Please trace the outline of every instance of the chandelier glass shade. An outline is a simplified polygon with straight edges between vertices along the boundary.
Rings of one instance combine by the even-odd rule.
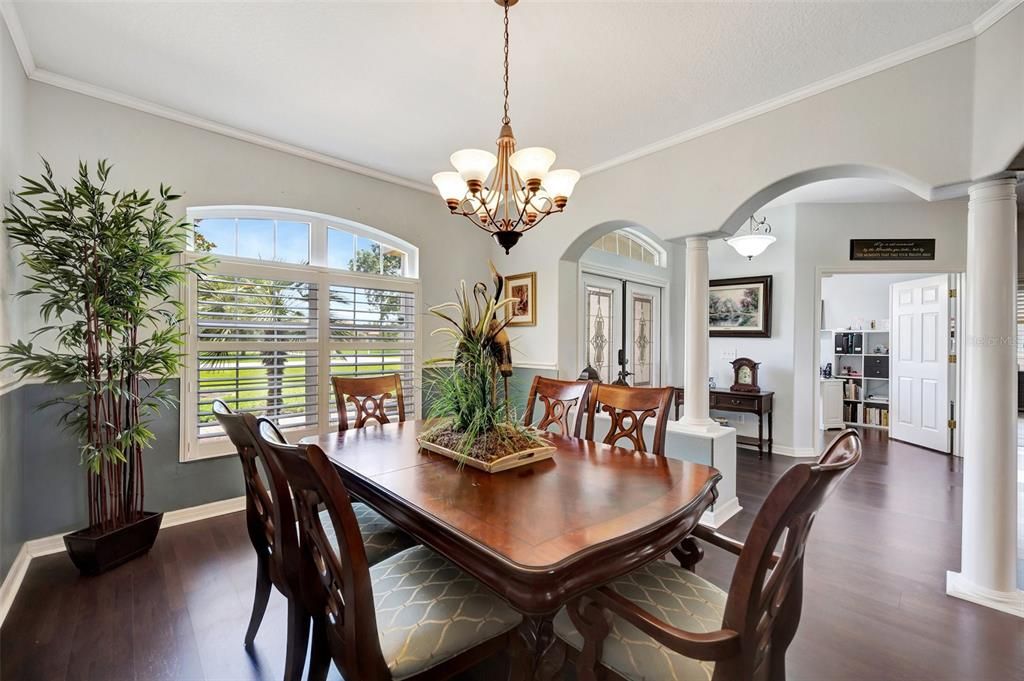
[[[740,254],[750,260],[764,252],[768,247],[776,241],[776,237],[771,235],[772,228],[765,217],[758,221],[753,214],[749,219],[749,233],[726,239],[726,242]]]
[[[464,149],[451,154],[450,161],[455,170],[436,173],[432,180],[451,213],[465,217],[479,228],[491,234],[507,254],[524,233],[533,228],[549,215],[563,211],[581,175],[578,171],[566,169],[551,170],[557,156],[552,150],[542,147],[530,147],[517,150],[509,118],[508,59],[509,48],[508,9],[518,0],[495,0],[504,10],[504,114],[497,142],[497,155],[478,149]]]

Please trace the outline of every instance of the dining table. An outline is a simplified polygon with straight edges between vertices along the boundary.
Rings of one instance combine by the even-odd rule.
[[[524,616],[520,634],[535,666],[552,640],[552,619],[559,609],[574,599],[669,553],[686,538],[715,499],[720,473],[712,467],[552,433],[542,434],[555,449],[552,458],[498,473],[489,473],[420,448],[417,438],[429,426],[427,421],[413,420],[308,437],[302,442],[319,444],[336,468],[349,492],[414,537],[463,569],[504,599]]]

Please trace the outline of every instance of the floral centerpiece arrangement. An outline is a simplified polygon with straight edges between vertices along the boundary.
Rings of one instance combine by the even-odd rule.
[[[549,457],[553,449],[537,432],[519,422],[514,409],[509,403],[508,380],[512,376],[511,345],[506,329],[508,322],[507,307],[516,303],[514,298],[501,298],[505,280],[490,264],[495,288],[493,297],[485,283],[477,282],[470,293],[464,280],[456,292],[456,301],[433,307],[429,311],[449,324],[432,333],[450,335],[454,345],[452,358],[430,360],[438,371],[431,387],[431,401],[427,416],[434,422],[420,437],[420,443],[426,449],[450,456],[463,463],[494,472]]]

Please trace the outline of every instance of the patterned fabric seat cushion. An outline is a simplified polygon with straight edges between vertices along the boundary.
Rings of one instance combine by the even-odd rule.
[[[415,541],[387,519],[365,504],[361,503],[353,503],[352,508],[358,521],[369,565],[373,565],[399,552],[416,545]],[[321,514],[321,522],[328,538],[336,550],[338,549],[334,528],[325,509]]]
[[[397,554],[370,568],[370,573],[382,652],[394,679],[403,679],[440,664],[464,651],[509,631],[520,623],[522,617],[507,604],[470,576],[438,554],[423,546],[417,546]]]
[[[611,588],[643,609],[675,627],[694,633],[709,633],[721,628],[727,594],[706,580],[674,564],[664,561],[657,561],[609,584]],[[632,625],[613,615],[611,631],[605,640],[602,655],[602,663],[623,677],[635,681],[709,681],[712,677],[715,662],[696,660],[682,656],[664,647]],[[584,640],[575,628],[567,611],[563,608],[554,619],[554,629],[557,636],[579,651]]]

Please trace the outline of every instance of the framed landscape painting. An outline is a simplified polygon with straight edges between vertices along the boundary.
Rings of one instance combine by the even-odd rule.
[[[709,321],[710,337],[771,337],[772,299],[772,275],[711,280],[709,284]]]
[[[508,326],[536,326],[536,272],[506,276],[505,280],[506,286],[505,297],[517,299],[515,304],[509,306],[510,321]]]

